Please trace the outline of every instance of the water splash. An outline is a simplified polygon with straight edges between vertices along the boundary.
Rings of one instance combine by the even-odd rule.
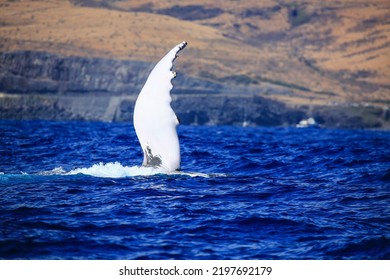
[[[151,167],[125,166],[118,162],[111,162],[105,164],[101,162],[90,167],[84,168],[77,168],[64,174],[67,175],[72,175],[81,174],[88,175],[96,177],[109,178],[121,178],[137,176],[150,176],[158,174],[163,174],[167,173],[162,169],[154,168]]]
[[[57,167],[49,171],[43,171],[38,173],[38,175],[50,176],[51,175],[78,175],[80,174],[103,178],[122,178],[140,176],[151,176],[160,174],[169,175],[183,175],[193,177],[202,177],[209,178],[211,175],[202,173],[194,172],[183,172],[181,171],[169,172],[164,169],[160,168],[150,167],[128,166],[124,166],[118,162],[112,162],[106,163],[100,162],[90,167],[76,168],[70,171],[66,171],[61,167]]]

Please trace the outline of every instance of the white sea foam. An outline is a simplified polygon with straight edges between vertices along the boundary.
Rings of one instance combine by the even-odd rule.
[[[182,171],[169,172],[161,168],[150,167],[128,166],[124,166],[118,162],[111,162],[105,164],[101,162],[90,167],[84,168],[77,168],[70,171],[64,173],[62,168],[56,168],[52,170],[53,174],[66,175],[74,175],[81,174],[104,178],[121,178],[139,176],[150,176],[159,174],[174,175],[183,175],[193,177],[211,177],[207,174],[200,173],[194,172],[180,172]],[[45,175],[49,175],[48,173]]]
[[[158,174],[165,173],[164,170],[155,168],[148,167],[128,166],[124,166],[118,162],[111,162],[105,164],[101,162],[90,167],[82,168],[77,168],[64,174],[67,175],[72,175],[81,174],[88,175],[96,177],[109,178],[120,178],[138,176],[149,176]]]
[[[137,166],[124,166],[118,162],[114,162],[104,163],[100,162],[90,167],[77,168],[67,171],[62,167],[57,167],[49,171],[42,171],[37,173],[37,175],[49,176],[56,175],[78,175],[80,174],[103,178],[122,178],[140,176],[151,176],[159,174],[170,175],[174,175],[194,177],[201,177],[205,178],[216,177],[225,177],[227,174],[208,174],[197,172],[191,172],[175,171],[171,172],[166,170],[162,168]],[[23,172],[20,173],[23,175],[34,175]],[[0,172],[0,176],[5,173]]]
[[[55,168],[49,171],[44,171],[37,173],[40,175],[62,175],[66,173],[66,172],[62,167],[59,167]]]
[[[60,175],[63,176],[74,175],[78,175],[80,174],[103,178],[122,178],[140,176],[151,176],[161,174],[173,176],[177,175],[181,176],[198,177],[208,178],[215,177],[224,177],[228,175],[224,174],[208,174],[197,172],[191,172],[175,171],[171,172],[161,168],[150,167],[128,166],[123,166],[120,162],[115,162],[103,163],[101,162],[90,167],[80,168],[76,168],[67,172],[63,167],[57,167],[51,170],[47,171],[41,171],[35,174],[37,175],[46,176]],[[34,175],[34,174],[23,172],[18,173],[20,174],[5,174],[4,172],[0,172],[0,175]]]

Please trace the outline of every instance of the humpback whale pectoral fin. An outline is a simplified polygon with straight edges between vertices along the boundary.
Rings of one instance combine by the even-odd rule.
[[[134,107],[133,121],[135,130],[143,151],[144,156],[142,165],[146,167],[152,167],[163,168],[170,172],[180,168],[180,146],[176,128],[179,123],[179,121],[171,105],[172,98],[170,92],[173,87],[172,80],[177,75],[173,70],[173,62],[178,57],[178,53],[187,46],[187,42],[184,41],[171,49],[154,67],[139,94]]]
[[[162,165],[162,161],[160,156],[158,155],[153,155],[151,148],[148,145],[144,151],[144,155],[145,155],[146,162],[144,162],[144,166],[151,167],[158,167]]]

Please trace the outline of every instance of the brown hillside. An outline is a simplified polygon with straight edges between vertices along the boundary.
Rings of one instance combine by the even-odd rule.
[[[58,1],[54,0],[20,1],[10,1],[0,0],[0,51],[37,50],[68,55],[102,57],[131,60],[155,61],[174,45],[186,39],[190,45],[177,67],[189,74],[226,82],[239,83],[256,87],[265,84],[288,88],[297,94],[290,96],[271,96],[289,103],[327,103],[331,101],[344,102],[366,102],[387,105],[390,101],[390,5],[387,0],[363,1],[269,1],[212,1],[208,0],[156,1],[108,1],[88,0]]]

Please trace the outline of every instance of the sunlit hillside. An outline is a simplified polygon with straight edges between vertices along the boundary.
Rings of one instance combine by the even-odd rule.
[[[99,57],[154,62],[175,45],[184,40],[189,41],[189,46],[181,58],[177,69],[190,75],[225,83],[238,84],[255,88],[269,85],[290,89],[294,95],[273,95],[269,97],[293,104],[326,104],[330,102],[366,102],[378,105],[387,105],[390,101],[390,2],[386,0],[362,1],[341,0],[337,1],[295,1],[275,0],[259,1],[255,0],[245,1],[200,0],[162,1],[151,0],[147,2],[134,0],[122,1],[86,0],[58,1],[54,0],[14,1],[0,0],[0,51],[5,52],[20,50],[43,51],[71,56]]]

